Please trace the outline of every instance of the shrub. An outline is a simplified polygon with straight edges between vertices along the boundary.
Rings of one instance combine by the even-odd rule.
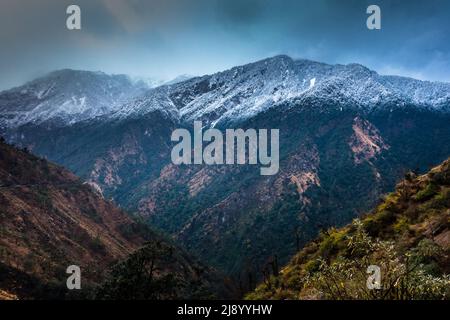
[[[424,189],[420,191],[413,197],[414,199],[415,200],[421,202],[421,201],[425,201],[430,199],[439,191],[439,187],[435,184],[433,183],[429,183]]]
[[[395,233],[399,234],[403,234],[404,232],[408,231],[409,227],[408,219],[405,217],[400,217],[394,225],[393,228]]]
[[[315,259],[308,261],[305,265],[305,271],[309,272],[307,273],[312,273],[318,270],[320,266],[320,260],[316,259]]]

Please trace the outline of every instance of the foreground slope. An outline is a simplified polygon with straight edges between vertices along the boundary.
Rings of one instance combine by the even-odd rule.
[[[199,298],[222,297],[230,294],[220,275],[146,227],[136,222],[112,203],[105,200],[100,193],[65,169],[0,141],[0,299],[27,298],[37,299],[70,297],[125,298]],[[67,277],[66,268],[71,265],[80,266],[82,273],[82,290],[69,293],[65,285]],[[147,275],[146,264],[152,265],[151,279],[143,280]],[[119,271],[122,265],[126,265],[126,277]]]
[[[104,200],[102,196],[67,170],[30,154],[26,151],[20,151],[0,141],[0,262],[3,266],[36,277],[44,282],[57,281],[66,278],[65,269],[70,265],[78,265],[83,271],[83,277],[91,281],[96,279],[99,273],[112,262],[123,258],[143,244],[147,236],[140,226],[110,202]]]
[[[397,185],[396,191],[386,196],[373,212],[340,229],[333,228],[321,233],[319,238],[305,246],[281,271],[271,268],[266,269],[264,282],[252,293],[247,296],[251,299],[450,299],[450,159],[439,165],[423,176],[416,176],[412,173],[407,174],[405,179]],[[381,267],[381,290],[368,290],[366,284],[369,264]]]

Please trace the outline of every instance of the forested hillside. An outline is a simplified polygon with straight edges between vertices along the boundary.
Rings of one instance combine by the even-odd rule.
[[[280,271],[268,267],[264,281],[256,290],[248,295],[247,299],[450,299],[450,159],[442,164],[424,175],[418,176],[411,172],[396,186],[396,191],[386,196],[373,212],[340,229],[332,228],[322,232],[318,238],[307,245]],[[369,276],[366,269],[371,265],[379,266],[381,270],[381,288],[369,290],[366,283]]]

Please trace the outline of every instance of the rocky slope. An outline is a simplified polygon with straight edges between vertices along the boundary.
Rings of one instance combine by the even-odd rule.
[[[148,235],[139,233],[141,227],[126,214],[111,203],[105,200],[88,185],[63,168],[1,142],[0,149],[0,262],[23,273],[29,274],[45,282],[66,279],[65,269],[72,264],[80,266],[83,271],[83,277],[92,282],[103,269],[113,262],[126,256],[143,244]]]
[[[27,151],[20,151],[0,140],[0,286],[2,298],[40,299],[80,297],[85,298],[92,297],[98,285],[107,279],[120,281],[114,277],[105,278],[108,270],[121,261],[130,261],[141,252],[146,252],[155,269],[153,281],[173,280],[163,288],[151,286],[151,282],[139,283],[139,287],[133,288],[133,284],[128,284],[126,288],[132,288],[136,295],[142,290],[149,294],[144,298],[164,297],[169,298],[185,298],[196,292],[196,297],[218,297],[231,292],[224,289],[223,280],[214,270],[205,266],[145,226],[131,219],[129,215],[119,209],[111,202],[104,200],[100,193],[65,169],[32,155]],[[82,291],[69,291],[65,285],[67,277],[66,268],[71,265],[80,266],[82,273]],[[102,298],[112,298],[112,290],[111,286],[102,289]],[[114,296],[126,297],[126,290],[121,287],[114,289]],[[170,253],[156,249],[163,246]],[[136,276],[140,270],[134,270]],[[162,295],[170,291],[170,295]],[[185,282],[179,283],[179,278]]]
[[[280,271],[272,266],[267,266],[264,281],[254,292],[248,295],[248,299],[450,299],[450,159],[424,175],[418,176],[411,172],[397,186],[396,191],[386,196],[373,212],[340,229],[333,228],[322,232],[316,240],[308,244]],[[371,265],[380,266],[381,274],[380,289],[369,290],[366,285],[368,276],[367,269]]]

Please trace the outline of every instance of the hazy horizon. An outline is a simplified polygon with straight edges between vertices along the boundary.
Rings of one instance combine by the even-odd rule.
[[[30,79],[26,80],[22,83],[11,87],[2,89],[0,87],[0,92],[9,90],[26,84],[27,83],[46,76],[54,72],[66,70],[78,71],[97,72],[112,76],[117,75],[122,75],[130,77],[133,80],[139,81],[140,80],[150,80],[164,84],[180,77],[187,77],[192,78],[205,76],[226,71],[234,67],[238,67],[244,65],[253,63],[278,56],[284,55],[288,56],[294,60],[308,60],[314,62],[323,63],[329,65],[339,65],[339,64],[331,64],[324,61],[319,61],[311,59],[306,59],[299,57],[294,57],[284,54],[279,54],[254,61],[249,61],[241,65],[232,66],[232,67],[224,69],[214,71],[210,73],[200,74],[195,75],[191,74],[180,74],[172,78],[157,78],[150,75],[138,75],[128,74],[124,72],[112,73],[106,72],[102,70],[98,70],[92,69],[93,70],[84,69],[64,68],[52,70],[36,76]],[[391,73],[381,73],[376,70],[369,68],[372,71],[374,71],[383,76],[397,76],[409,78],[424,81],[450,83],[450,81],[428,80],[418,79],[410,76]],[[352,64],[352,62],[348,64]],[[343,65],[347,64],[340,64]]]

